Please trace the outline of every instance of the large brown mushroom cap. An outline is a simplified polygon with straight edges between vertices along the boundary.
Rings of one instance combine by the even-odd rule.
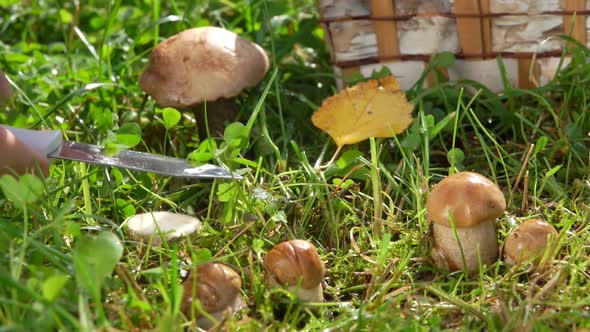
[[[240,276],[230,267],[222,263],[210,262],[199,266],[196,270],[196,277],[189,275],[184,284],[183,312],[189,313],[193,299],[192,295],[194,288],[196,297],[201,304],[204,310],[210,313],[215,313],[230,308],[237,298],[241,298],[241,290],[242,282]],[[195,278],[197,283],[195,287],[194,283]]]
[[[139,84],[142,89],[156,100],[159,105],[181,108],[190,106],[207,101],[212,102],[222,97],[229,98],[236,96],[244,89],[255,86],[263,79],[269,68],[269,60],[263,49],[256,44],[238,36],[232,32],[218,27],[199,27],[180,32],[159,44],[151,53],[149,65],[140,78]]]
[[[485,221],[494,220],[502,215],[506,208],[506,202],[503,193],[497,185],[482,175],[472,172],[460,172],[447,177],[438,183],[432,190],[428,198],[427,205],[427,216],[429,221],[446,226],[450,228],[449,211],[453,217],[453,220],[456,227],[471,227]]]
[[[318,287],[323,279],[325,272],[325,267],[315,247],[309,242],[302,240],[290,240],[278,244],[272,249],[268,253],[264,261],[264,267],[269,276],[281,285],[286,286],[300,286],[305,289],[310,289]]]
[[[549,243],[549,239],[559,234],[554,227],[542,219],[529,219],[516,227],[507,237],[504,246],[504,257],[507,264],[512,265],[529,261],[530,260],[535,266],[539,263]]]

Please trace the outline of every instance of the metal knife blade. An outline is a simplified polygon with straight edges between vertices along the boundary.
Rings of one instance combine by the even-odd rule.
[[[221,167],[209,164],[195,167],[186,160],[166,156],[127,150],[121,150],[115,155],[110,156],[104,153],[104,148],[100,146],[63,140],[61,130],[33,130],[16,128],[0,124],[0,127],[7,129],[22,142],[34,150],[50,158],[79,161],[92,164],[103,165],[155,173],[170,176],[204,179],[216,178],[237,180],[242,178],[239,174],[232,172]]]
[[[163,175],[179,177],[206,179],[210,178],[231,179],[242,179],[240,175],[218,166],[208,164],[196,167],[191,165],[187,160],[160,155],[128,150],[121,150],[115,155],[109,156],[104,153],[104,149],[100,146],[69,141],[63,141],[60,147],[54,152],[48,154],[48,158],[54,158],[77,161],[99,165],[104,165],[141,171],[145,171]]]

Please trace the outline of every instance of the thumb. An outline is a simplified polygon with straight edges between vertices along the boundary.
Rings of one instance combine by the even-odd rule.
[[[49,160],[38,152],[32,149],[20,141],[6,128],[0,127],[0,175],[9,174],[23,174],[28,172],[35,173],[39,170],[41,171],[43,175],[47,176],[49,172]]]

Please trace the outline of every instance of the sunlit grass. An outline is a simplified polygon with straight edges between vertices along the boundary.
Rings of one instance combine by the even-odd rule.
[[[20,88],[18,96],[0,114],[1,123],[24,127],[62,129],[67,139],[90,143],[108,142],[121,128],[141,128],[141,142],[133,149],[184,157],[201,146],[193,113],[182,109],[182,121],[171,129],[164,129],[157,106],[140,91],[137,82],[152,47],[165,38],[190,26],[221,25],[264,46],[274,65],[263,83],[239,97],[240,119],[251,132],[237,158],[223,156],[215,160],[244,171],[244,181],[194,182],[56,160],[41,196],[23,204],[16,203],[5,185],[0,201],[0,285],[0,320],[4,330],[91,330],[108,326],[123,330],[146,329],[172,330],[195,325],[179,312],[179,284],[193,265],[214,259],[229,264],[240,272],[248,308],[225,323],[228,329],[245,330],[280,329],[389,331],[394,330],[573,330],[590,326],[589,266],[590,262],[590,124],[587,49],[572,49],[572,62],[549,85],[528,91],[510,88],[498,95],[473,82],[444,82],[430,89],[418,85],[406,93],[415,107],[413,126],[394,139],[375,139],[345,148],[331,168],[319,170],[336,149],[330,138],[311,125],[310,115],[336,88],[313,1],[243,1],[177,1],[83,2],[77,9],[73,3],[31,2],[0,9],[0,66]],[[548,270],[530,274],[506,266],[501,260],[474,276],[437,270],[430,260],[429,225],[424,211],[429,188],[449,173],[472,169],[494,180],[502,189],[509,205],[506,214],[497,221],[500,244],[512,227],[528,217],[541,217],[557,227],[559,251]],[[266,288],[262,262],[265,253],[280,241],[297,238],[315,243],[328,269],[324,284],[326,303],[302,305],[287,294]],[[128,239],[123,222],[131,214],[165,209],[198,216],[205,224],[203,232],[159,248]],[[79,244],[101,230],[114,234],[122,241],[124,251],[112,274],[94,288],[85,286],[72,258]]]

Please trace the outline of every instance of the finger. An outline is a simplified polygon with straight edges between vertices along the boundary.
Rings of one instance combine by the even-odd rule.
[[[10,131],[5,128],[0,127],[0,175],[11,174],[37,173],[38,169],[46,177],[49,173],[49,161],[46,157],[35,151],[17,139]]]

